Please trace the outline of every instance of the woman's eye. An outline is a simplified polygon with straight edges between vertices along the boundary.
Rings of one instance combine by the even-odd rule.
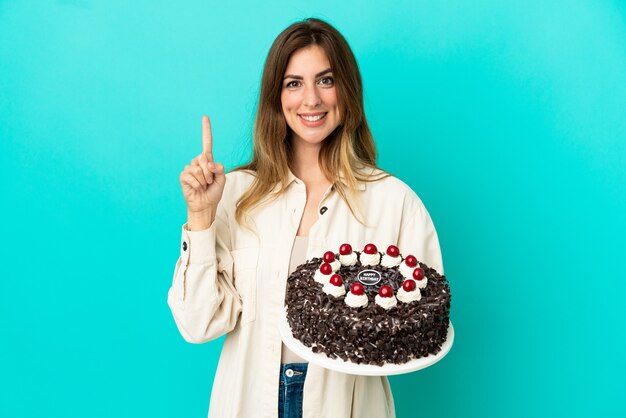
[[[331,77],[326,77],[322,79],[321,78],[320,83],[326,85],[330,85],[334,84],[334,79]]]
[[[297,81],[291,81],[286,84],[287,89],[288,88],[297,87],[299,82]]]

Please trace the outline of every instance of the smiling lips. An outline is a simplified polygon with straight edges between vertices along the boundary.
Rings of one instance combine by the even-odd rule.
[[[324,123],[324,119],[327,114],[327,111],[326,113],[308,114],[298,114],[300,120],[305,126],[310,127],[316,127],[321,125]]]

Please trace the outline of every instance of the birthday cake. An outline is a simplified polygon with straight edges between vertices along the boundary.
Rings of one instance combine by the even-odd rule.
[[[288,278],[285,302],[288,322],[294,337],[316,353],[323,353],[332,358],[338,358],[358,364],[402,364],[414,359],[438,353],[447,336],[451,295],[447,279],[412,255],[402,256],[397,246],[389,246],[385,253],[380,253],[374,244],[367,244],[362,251],[353,251],[350,244],[342,244],[338,253],[330,251],[299,266]]]

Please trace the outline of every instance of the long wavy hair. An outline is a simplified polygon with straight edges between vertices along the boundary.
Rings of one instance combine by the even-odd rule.
[[[282,110],[281,97],[283,77],[290,58],[295,51],[315,45],[320,46],[327,55],[335,81],[339,111],[342,119],[338,127],[323,141],[319,155],[319,164],[323,173],[346,203],[355,218],[362,222],[357,212],[361,213],[360,205],[356,197],[357,183],[375,181],[389,174],[373,177],[369,175],[376,166],[376,147],[366,119],[364,110],[362,81],[357,62],[346,40],[333,26],[319,19],[309,18],[288,26],[274,41],[267,56],[262,76],[259,101],[253,131],[253,154],[250,162],[234,169],[252,171],[255,177],[250,187],[238,200],[236,210],[236,222],[245,225],[245,214],[259,203],[277,198],[285,191],[292,160],[291,131],[287,124]]]

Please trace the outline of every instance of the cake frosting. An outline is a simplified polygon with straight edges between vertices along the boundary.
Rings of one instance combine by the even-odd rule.
[[[378,265],[380,262],[381,257],[379,253],[371,254],[361,253],[359,258],[362,265],[365,266],[371,266]]]
[[[327,294],[338,298],[346,294],[345,286],[344,288],[342,281],[339,275],[335,274],[330,278],[329,282],[325,283],[322,290]]]
[[[411,279],[412,277],[413,272],[417,265],[417,261],[415,258],[415,264],[411,267],[407,262],[407,258],[400,263],[399,270],[403,277]]]
[[[339,257],[341,265],[348,266],[352,266],[356,264],[358,260],[357,261],[357,257],[356,253],[352,253],[348,255],[340,255],[340,257]]]
[[[353,308],[357,308],[367,306],[368,304],[368,299],[366,295],[365,294],[357,295],[349,291],[345,298],[345,303],[349,306]]]
[[[387,254],[384,254],[382,257],[381,262],[380,262],[382,266],[387,267],[395,267],[399,265],[402,262],[401,257],[398,256],[394,257]]]
[[[390,246],[385,253],[379,253],[374,244],[369,244],[360,251],[353,251],[349,244],[343,244],[337,253],[329,251],[300,265],[288,278],[286,298],[287,317],[293,336],[315,352],[323,353],[332,358],[339,358],[359,364],[401,364],[416,358],[438,353],[447,335],[451,295],[447,279],[412,255],[402,256],[396,246]],[[336,271],[332,264],[338,260],[341,265]]]
[[[397,298],[400,301],[404,303],[410,303],[414,301],[419,301],[421,298],[421,293],[416,284],[412,290],[407,290],[404,288],[408,286],[402,285],[404,286],[398,289]],[[410,278],[406,280],[411,280]]]
[[[328,282],[331,276],[332,272],[332,268],[329,263],[324,263],[317,269],[314,276],[314,280],[320,284],[324,284]],[[325,267],[324,264],[328,264],[328,268]]]
[[[388,310],[397,306],[397,300],[395,296],[385,297],[381,297],[380,295],[376,295],[375,298],[375,303],[383,308],[383,309]]]
[[[355,265],[358,261],[358,257],[356,253],[352,249],[351,245],[346,243],[341,246],[339,250],[339,259],[342,266],[351,266]]]

